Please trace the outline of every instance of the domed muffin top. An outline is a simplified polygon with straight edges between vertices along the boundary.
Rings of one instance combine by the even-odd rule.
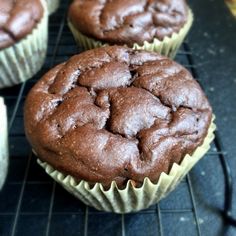
[[[79,31],[87,36],[109,43],[126,45],[131,46],[135,43],[142,45],[144,41],[152,42],[154,38],[162,40],[166,36],[171,36],[174,32],[178,33],[179,31],[187,21],[188,13],[188,9],[185,0],[112,0],[114,1],[106,0],[86,0],[88,1],[80,0],[74,0],[69,9],[69,19],[71,22]]]
[[[32,30],[42,17],[43,13],[43,7],[40,0],[1,0],[0,3],[0,49],[3,49],[14,44],[16,42],[23,38],[32,31]]]
[[[144,178],[149,177],[153,182],[157,181],[162,171],[168,173],[174,162],[179,163],[186,154],[192,154],[195,149],[202,144],[208,130],[212,116],[211,108],[201,88],[185,68],[171,60],[158,54],[144,51],[139,51],[117,46],[111,46],[91,50],[72,57],[68,61],[53,68],[32,88],[26,100],[25,109],[25,127],[27,136],[33,148],[41,160],[46,161],[60,171],[91,183],[101,182],[106,187],[114,180],[121,187],[130,179],[135,181],[137,185],[141,184]]]

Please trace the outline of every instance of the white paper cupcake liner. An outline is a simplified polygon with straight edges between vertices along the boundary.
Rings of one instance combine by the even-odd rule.
[[[2,97],[0,97],[0,190],[1,190],[6,178],[8,166],[8,133],[7,116],[7,112],[6,107],[4,103],[4,101]]]
[[[0,88],[7,87],[18,84],[25,81],[30,78],[38,72],[41,68],[44,62],[46,54],[47,47],[48,29],[48,15],[47,8],[45,0],[41,0],[44,7],[44,14],[41,20],[31,33],[21,40],[13,45],[7,48],[0,51]]]
[[[162,172],[157,183],[152,183],[149,178],[145,178],[142,186],[139,189],[133,186],[130,180],[129,180],[125,189],[119,189],[114,181],[111,184],[110,189],[105,191],[101,183],[97,183],[92,187],[90,187],[89,183],[85,181],[78,181],[70,175],[66,175],[56,170],[51,166],[45,162],[41,162],[38,158],[38,162],[53,179],[61,185],[69,192],[86,204],[100,210],[118,213],[126,213],[147,208],[151,205],[156,203],[170,193],[189,171],[206,153],[210,149],[210,144],[214,138],[214,131],[216,127],[212,120],[212,122],[208,130],[208,133],[202,145],[198,147],[192,155],[186,155],[180,164],[173,164],[169,174]]]
[[[162,40],[156,39],[156,38],[150,43],[146,41],[144,42],[142,46],[135,43],[132,48],[135,49],[139,49],[157,52],[163,55],[167,56],[171,58],[174,58],[178,50],[187,34],[190,29],[193,22],[193,14],[191,10],[192,9],[189,9],[188,14],[188,19],[186,23],[178,33],[173,33],[171,37],[166,37]],[[77,44],[82,46],[86,49],[89,49],[101,47],[108,44],[92,38],[86,36],[81,33],[74,27],[72,23],[68,20],[68,25],[74,37]]]
[[[51,14],[55,12],[59,7],[60,3],[60,0],[46,0],[48,6],[48,10],[49,14]]]

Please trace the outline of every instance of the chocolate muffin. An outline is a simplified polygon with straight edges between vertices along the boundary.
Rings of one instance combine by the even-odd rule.
[[[1,72],[0,81],[0,87],[10,86],[22,82],[29,78],[39,70],[44,60],[47,44],[47,17],[48,19],[47,9],[45,4],[45,0],[30,0],[32,1],[24,0],[2,0],[0,3],[0,74]]]
[[[185,1],[186,0],[141,0],[128,0],[100,1],[92,0],[88,1],[78,0],[74,0],[69,9],[68,17],[69,21],[69,25],[76,40],[87,48],[97,47],[103,44],[108,44],[127,45],[130,47],[146,49],[148,50],[161,52],[166,55],[173,55],[183,40],[192,23],[192,14]]]
[[[31,32],[34,27],[35,27],[42,17],[44,10],[40,0],[34,0],[30,1],[26,0],[16,0],[18,1],[10,0],[2,0],[0,3],[0,49],[3,49],[12,45],[17,42]]]
[[[212,110],[207,99],[198,84],[187,70],[175,62],[161,55],[144,51],[139,51],[117,46],[110,46],[88,51],[73,57],[66,62],[57,66],[48,72],[32,89],[27,98],[25,106],[25,128],[27,137],[38,156],[41,160],[50,164],[57,170],[74,177],[78,180],[84,180],[92,184],[100,183],[107,188],[114,180],[119,188],[124,188],[130,179],[135,186],[141,186],[146,176],[156,184],[162,172],[168,174],[174,162],[179,164],[187,154],[193,154],[197,147],[202,145],[206,136],[212,120]]]

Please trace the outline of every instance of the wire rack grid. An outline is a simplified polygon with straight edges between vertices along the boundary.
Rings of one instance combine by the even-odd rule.
[[[29,90],[40,77],[54,65],[66,60],[71,56],[83,50],[82,48],[77,48],[66,23],[66,14],[67,4],[65,0],[61,5],[57,13],[50,17],[49,32],[49,41],[47,57],[45,64],[41,71],[33,78],[24,84],[0,91],[0,95],[5,98],[5,102],[8,108],[9,130],[10,156],[10,165],[8,178],[5,186],[3,190],[0,194],[0,235],[47,235],[113,235],[171,235],[203,235],[198,214],[198,208],[195,199],[194,187],[191,180],[191,173],[180,183],[176,190],[158,204],[140,212],[122,215],[100,212],[84,205],[65,191],[48,177],[38,166],[29,146],[25,138],[23,124],[23,106],[25,98]],[[199,80],[196,66],[193,61],[193,57],[188,42],[184,43],[176,58],[176,60],[182,64],[190,70],[195,78]],[[222,148],[219,136],[216,132],[216,140],[208,154],[208,158],[220,158],[222,165],[227,177],[229,172],[225,159],[227,154]],[[222,213],[226,220],[230,219],[231,199],[227,198],[225,209]],[[230,178],[226,178],[227,183],[226,196],[231,196],[232,192]],[[179,227],[170,227],[170,224],[175,225]]]

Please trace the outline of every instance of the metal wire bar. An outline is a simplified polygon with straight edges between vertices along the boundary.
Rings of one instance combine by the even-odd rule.
[[[24,82],[21,86],[19,93],[16,100],[15,106],[13,112],[13,113],[10,120],[8,129],[10,133],[10,131],[16,116],[17,111],[19,107],[20,102],[22,97],[25,86],[25,84]]]
[[[217,131],[215,131],[215,137],[214,142],[217,149],[218,156],[223,169],[225,180],[225,194],[224,205],[224,209],[225,210],[221,211],[223,219],[225,224],[228,225],[236,226],[236,220],[233,216],[232,214],[233,196],[233,189],[232,176],[230,168],[227,161],[226,156],[227,152],[225,151],[224,151],[222,143],[220,139],[220,137]],[[198,79],[199,77],[197,71],[195,67],[191,67],[191,71],[194,77],[194,78]],[[190,64],[194,65],[194,60],[190,53],[187,56]],[[190,48],[188,44],[189,43],[184,43],[184,49],[187,51],[191,52]]]
[[[221,212],[224,219],[226,225],[231,225],[236,226],[236,217],[235,219],[232,212],[233,204],[233,184],[231,171],[229,166],[227,160],[226,156],[221,153],[220,155],[219,153],[220,162],[221,162],[225,178],[225,193],[224,210],[222,211]],[[219,135],[217,131],[215,133],[216,138],[215,140],[215,144],[218,150],[222,150],[221,149],[223,146]]]
[[[158,218],[159,226],[159,232],[160,236],[164,235],[163,234],[162,219],[161,214],[162,210],[161,212],[159,204],[156,204],[156,209]]]
[[[53,208],[55,195],[56,182],[54,181],[53,183],[52,192],[51,196],[49,209],[48,216],[46,231],[46,236],[49,236],[50,234],[51,219],[52,215]]]
[[[62,37],[63,30],[65,25],[66,17],[66,11],[65,11],[60,24],[59,29],[57,36],[55,45],[53,49],[52,57],[51,58],[50,67],[54,66],[58,50],[60,46],[60,42]],[[54,201],[55,195],[55,190],[56,184],[57,183],[53,182],[52,192],[51,197],[49,210],[47,224],[46,232],[46,236],[49,236],[50,234],[51,219],[52,215]]]
[[[30,164],[32,156],[30,153],[30,156],[29,156],[25,172],[23,182],[21,188],[20,194],[19,197],[16,211],[13,223],[12,229],[11,236],[14,236],[16,232],[16,228],[20,212],[20,210],[23,198],[26,182],[29,171]]]
[[[88,214],[89,210],[88,206],[86,206],[85,212],[84,227],[84,236],[87,236],[88,234],[88,218],[89,212]]]
[[[195,199],[192,185],[191,180],[189,174],[187,176],[187,181],[190,193],[192,203],[193,207],[193,213],[195,218],[197,230],[198,235],[201,236],[202,234],[201,235],[200,224],[199,222],[197,210],[196,203]]]

